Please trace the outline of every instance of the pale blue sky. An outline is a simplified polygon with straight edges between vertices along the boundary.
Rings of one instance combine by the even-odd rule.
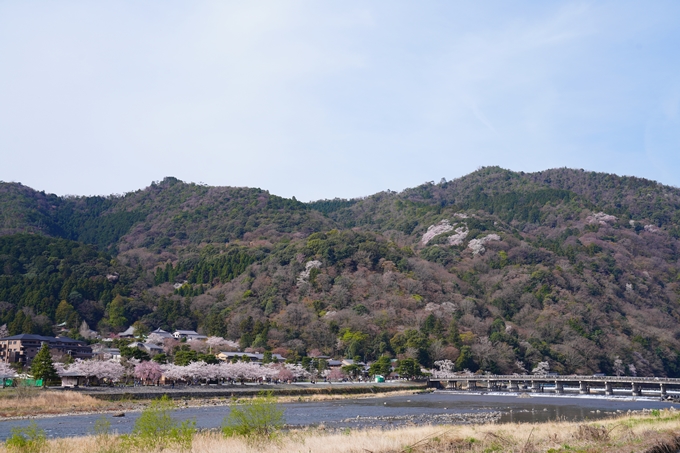
[[[542,2],[260,1],[213,1],[78,2],[0,1],[0,181],[18,181],[35,188],[60,194],[110,194],[139,189],[167,175],[212,185],[252,186],[304,200],[368,195],[384,189],[398,190],[443,177],[454,179],[489,164],[526,172],[563,166],[645,177],[680,187],[680,1]]]

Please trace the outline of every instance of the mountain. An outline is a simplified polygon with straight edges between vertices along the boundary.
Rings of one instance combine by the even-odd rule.
[[[440,358],[455,360],[458,367],[512,374],[547,360],[553,370],[563,373],[617,372],[680,376],[680,265],[680,190],[647,180],[566,168],[525,174],[490,166],[453,181],[430,182],[398,193],[389,191],[354,200],[335,199],[304,203],[279,197],[260,189],[204,186],[169,178],[120,197],[58,197],[12,183],[0,183],[0,318],[14,332],[31,330],[43,333],[53,322],[65,322],[74,329],[81,320],[103,332],[118,332],[134,321],[140,328],[189,328],[239,341],[243,347],[274,349],[302,355],[316,349],[328,354],[373,359],[383,354],[416,357],[427,367]]]

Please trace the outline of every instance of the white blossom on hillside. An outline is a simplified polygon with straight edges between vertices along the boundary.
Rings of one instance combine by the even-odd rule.
[[[466,225],[464,225],[455,229],[455,233],[447,238],[448,245],[454,246],[461,245],[467,236],[469,231]]]
[[[432,376],[435,378],[442,378],[444,379],[449,378],[453,378],[455,375],[454,368],[455,370],[455,363],[450,360],[446,359],[447,360],[443,360],[435,361],[434,364],[437,369],[432,371]]]
[[[608,223],[613,223],[617,221],[617,217],[613,216],[614,215],[609,215],[603,212],[598,212],[587,217],[586,220],[587,223],[592,224],[598,223],[599,224],[604,225]]]
[[[453,230],[454,227],[450,224],[448,220],[444,219],[435,225],[431,225],[421,239],[421,244],[425,245],[432,239],[436,236],[440,234],[446,233]]]
[[[614,361],[613,370],[616,376],[620,376],[624,374],[625,370],[624,369],[623,362],[619,356],[616,356],[616,357]]]
[[[649,224],[644,226],[644,230],[648,232],[652,232],[652,233],[660,231],[660,230],[657,226]]]
[[[519,360],[518,359],[515,363],[515,367],[519,372],[521,374],[527,374],[527,370],[523,362]]]
[[[535,375],[547,375],[550,371],[550,366],[548,362],[544,362],[539,362],[536,367],[531,372]]]
[[[307,262],[305,266],[305,270],[301,272],[297,280],[298,285],[308,282],[312,269],[316,268],[320,268],[322,265],[321,261],[315,260]]]
[[[495,234],[490,234],[482,238],[474,239],[469,242],[468,246],[472,251],[474,256],[481,253],[484,253],[485,249],[484,244],[493,241],[500,241],[501,239],[499,235]]]

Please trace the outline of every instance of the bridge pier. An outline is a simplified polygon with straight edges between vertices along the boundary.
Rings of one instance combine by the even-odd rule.
[[[564,392],[563,382],[556,381],[555,384],[555,394],[563,394]]]
[[[613,390],[612,383],[610,382],[605,382],[605,395],[613,395]]]
[[[569,376],[503,375],[484,375],[480,376],[464,375],[458,375],[441,378],[431,378],[428,382],[428,387],[443,388],[452,390],[485,391],[497,391],[502,390],[515,393],[521,392],[520,388],[524,388],[533,393],[544,393],[547,385],[550,392],[554,382],[554,395],[565,395],[565,385],[572,386],[578,383],[578,390],[579,394],[599,393],[602,386],[605,395],[610,396],[615,395],[615,389],[626,392],[626,385],[631,385],[630,390],[633,397],[643,396],[645,389],[650,390],[655,394],[658,387],[661,399],[677,396],[673,392],[680,390],[680,379],[660,377],[617,377],[593,375]]]
[[[632,385],[632,395],[635,396],[641,396],[641,389],[640,384],[633,382]]]

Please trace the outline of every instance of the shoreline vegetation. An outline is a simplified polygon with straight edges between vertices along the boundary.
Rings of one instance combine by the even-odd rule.
[[[659,411],[655,410],[593,422],[573,422],[561,421],[544,423],[417,426],[392,429],[347,429],[327,430],[322,426],[279,432],[274,436],[263,436],[259,439],[246,436],[226,436],[217,431],[205,431],[196,433],[187,440],[163,447],[164,452],[249,452],[278,453],[289,452],[386,453],[511,452],[515,453],[622,452],[664,453],[677,451],[680,446],[680,412],[670,409]],[[126,442],[126,437],[104,431],[85,437],[41,440],[41,453],[64,452],[75,453],[133,451]],[[5,445],[0,450],[10,452],[16,450]],[[141,446],[141,451],[156,451]]]

